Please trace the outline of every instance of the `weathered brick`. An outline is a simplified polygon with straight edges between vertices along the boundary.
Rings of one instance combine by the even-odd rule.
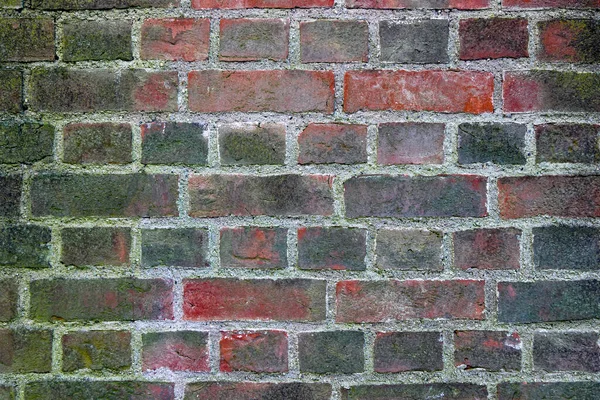
[[[23,83],[22,72],[19,70],[0,70],[0,111],[4,111],[12,113],[17,113],[22,111],[23,107],[23,100],[22,87]]]
[[[493,91],[493,75],[487,72],[467,71],[413,71],[395,70],[373,71],[350,71],[345,74],[344,87],[344,110],[350,114],[360,110],[388,110],[433,111],[447,113],[454,113],[463,112],[477,114],[493,111],[492,97]]]
[[[381,373],[394,373],[410,371],[439,371],[443,369],[442,350],[443,352],[443,340],[440,332],[378,332],[374,344],[374,371]]]
[[[368,61],[368,47],[369,38],[368,25],[366,21],[340,20],[329,20],[321,19],[319,20],[300,22],[300,56],[301,62],[307,63],[318,62],[364,62]]]
[[[172,122],[155,122],[141,125],[142,143],[142,164],[173,164],[206,165],[208,162],[208,137],[205,124],[198,123]]]
[[[88,280],[62,279],[50,279],[33,281],[30,285],[31,300],[30,317],[35,320],[44,321],[72,321],[76,320],[119,321],[148,320],[167,320],[173,318],[173,306],[172,281],[163,279],[105,278]]]
[[[269,111],[285,113],[294,112],[323,112],[332,114],[334,105],[334,76],[332,71],[280,70],[237,71],[204,70],[190,72],[188,77],[189,107],[191,111],[208,113],[215,112],[264,112]]]
[[[525,151],[525,137],[527,129],[526,125],[511,123],[464,123],[459,125],[458,130],[458,164],[486,163],[489,162],[497,164],[526,164]]]
[[[6,267],[45,268],[50,266],[49,259],[51,232],[49,228],[35,225],[5,225],[0,228],[0,265]]]
[[[519,371],[521,368],[521,343],[520,336],[516,333],[511,333],[504,331],[454,331],[454,362],[457,367],[468,369],[483,369],[489,371]]]
[[[344,184],[344,196],[346,207],[346,215],[351,218],[362,217],[448,217],[452,216],[471,217],[482,217],[487,215],[486,204],[486,178],[478,176],[465,175],[423,177],[414,177],[383,175],[364,175],[349,179]]]
[[[298,267],[301,269],[311,269],[356,270],[365,270],[366,244],[366,229],[334,227],[303,227],[298,230]]]
[[[597,300],[600,293],[600,281],[592,280],[582,280],[578,281],[547,281],[525,282],[498,282],[498,318],[499,322],[522,323],[528,323],[558,321],[580,320],[600,318],[600,305]]]
[[[259,124],[249,124],[236,123],[218,126],[220,160],[222,165],[263,165],[274,164],[281,165],[285,163],[286,140],[286,129],[284,125],[271,123]]]
[[[63,25],[62,50],[62,60],[69,62],[94,60],[124,60],[129,61],[133,59],[131,34],[132,35],[132,21],[111,21],[107,20],[99,21],[70,20]]]
[[[486,386],[467,383],[432,383],[428,384],[380,385],[372,385],[354,386],[349,389],[342,388],[342,400],[391,400],[398,399],[415,400],[428,398],[433,399],[443,398],[445,400],[484,400],[488,398]]]
[[[530,8],[598,8],[600,5],[597,0],[502,0],[502,6],[505,7]]]
[[[208,245],[208,233],[206,229],[188,228],[171,228],[167,229],[146,229],[142,230],[142,263],[142,267],[168,266],[177,266],[189,268],[202,268],[210,266],[207,259]]]
[[[441,164],[444,159],[444,153],[443,149],[445,124],[439,123],[416,123],[409,122],[405,123],[381,123],[378,128],[377,160],[379,164],[387,165],[406,164]]]
[[[53,151],[55,130],[53,126],[44,124],[32,123],[23,123],[8,122],[0,124],[0,164],[25,164],[34,163],[40,161],[50,161],[53,155]]]
[[[538,54],[538,58],[545,61],[558,62],[590,62],[588,63],[600,62],[600,22],[593,20],[587,20],[580,19],[576,20],[555,20],[538,22],[538,27],[540,38],[540,46]]]
[[[5,400],[16,400],[16,391],[14,386],[12,386],[0,385],[0,399]]]
[[[528,23],[527,19],[519,18],[470,18],[459,20],[459,38],[460,42],[459,57],[462,60],[492,59],[503,58],[517,58],[529,56],[528,47],[529,34],[528,33]]]
[[[9,322],[17,316],[18,302],[19,295],[18,294],[18,283],[13,279],[2,279],[0,282],[0,322]]]
[[[448,46],[449,26],[448,20],[444,19],[432,19],[410,22],[398,23],[394,21],[381,21],[379,24],[379,31],[381,52],[380,59],[383,62],[406,63],[444,63],[449,61],[447,50]]]
[[[54,21],[50,18],[0,18],[0,61],[20,61],[24,62],[37,61],[53,61],[55,58],[54,35]]]
[[[146,371],[164,368],[174,371],[203,372],[210,371],[209,361],[208,338],[208,333],[195,331],[174,331],[170,332],[155,332],[147,333],[142,335],[142,369]]]
[[[131,365],[131,333],[127,331],[79,331],[66,334],[62,336],[63,365],[62,370],[65,372],[71,372],[83,369],[89,369],[93,371],[100,371],[105,370],[118,371],[128,369]]]
[[[71,164],[125,164],[132,162],[132,129],[130,125],[126,123],[75,123],[64,126],[63,133],[63,162]]]
[[[529,177],[507,177],[498,179],[500,215],[504,218],[518,218],[544,215],[570,217],[600,217],[600,176],[531,176]]]
[[[64,228],[61,233],[62,239],[62,243],[61,262],[67,265],[83,266],[90,265],[127,265],[130,259],[129,256],[131,245],[131,235],[130,228],[118,227],[96,227],[92,228]]]
[[[429,9],[480,9],[489,7],[489,0],[423,0],[416,2],[413,0],[346,0],[346,6],[349,8],[364,8],[387,9],[414,9],[422,8]]]
[[[560,225],[533,228],[533,238],[534,264],[537,269],[559,269],[582,270],[600,270],[600,229],[592,227]]]
[[[546,124],[535,126],[536,144],[537,150],[536,157],[536,162],[569,163],[595,163],[600,162],[600,147],[597,143],[597,138],[600,133],[600,125],[568,124]]]
[[[13,174],[9,175],[0,174],[0,217],[17,217],[20,213],[20,207],[22,187],[22,176]]]
[[[600,74],[541,70],[535,71],[508,71],[504,73],[503,94],[505,112],[526,112],[549,111],[574,112],[600,112]]]
[[[242,216],[247,215],[263,215],[282,216],[305,215],[329,215],[333,213],[332,177],[325,175],[293,175],[258,176],[242,175],[196,175],[191,177],[189,182],[190,204],[190,217],[212,217],[232,215]]]
[[[265,8],[280,8],[284,9],[301,8],[326,7],[332,7],[334,3],[334,0],[281,0],[277,1],[267,0],[192,0],[192,7],[196,9],[208,9],[212,8],[227,9]]]
[[[367,125],[345,124],[333,124],[311,123],[301,132],[298,138],[299,150],[298,164],[327,164],[331,163],[344,164],[355,164],[367,162]]]
[[[279,269],[287,267],[287,229],[281,228],[239,227],[237,228],[222,228],[220,232],[220,256],[221,266],[225,268],[259,268]]]
[[[52,330],[37,330],[25,328],[18,329],[0,329],[0,373],[43,373],[50,372],[51,368],[52,350]]]
[[[156,7],[164,8],[169,7],[175,7],[179,5],[179,0],[29,0],[31,7],[49,10],[73,10],[96,9],[107,9],[118,8],[116,9],[139,7],[141,8]]]
[[[125,111],[177,111],[178,76],[176,71],[151,71],[128,69],[120,71],[104,69],[76,70],[59,67],[55,68],[46,68],[41,67],[32,69],[29,90],[29,103],[32,110],[37,111],[60,112],[72,112]]]
[[[363,332],[355,331],[329,331],[325,332],[302,332],[298,334],[298,352],[300,372],[304,372],[320,374],[334,373],[337,374],[350,374],[363,372],[365,367],[364,358],[364,336]]]
[[[514,228],[498,228],[496,229],[479,229],[455,232],[453,235],[454,241],[454,259],[456,267],[463,270],[474,269],[504,270],[509,269],[520,269],[520,239],[521,231]]]
[[[288,344],[287,333],[282,331],[232,331],[230,332],[221,332],[220,349],[220,370],[224,372],[241,371],[245,371],[261,373],[284,373],[288,371]]]
[[[377,232],[376,261],[376,265],[378,269],[401,270],[417,270],[440,271],[443,269],[442,260],[442,240],[443,236],[442,232],[437,231],[417,230],[400,230],[384,229]]]
[[[174,400],[174,383],[150,382],[120,381],[94,381],[87,379],[78,381],[70,381],[50,380],[27,383],[25,387],[25,400],[49,400],[60,399],[83,400],[95,399],[110,400],[143,400],[147,399],[160,400]]]
[[[267,279],[244,280],[232,278],[228,279],[212,279],[184,280],[184,319],[205,321],[216,320],[298,321],[320,321],[325,319],[325,294],[326,282],[320,280],[288,279],[271,280]]]
[[[267,383],[245,382],[200,382],[187,385],[184,400],[202,400],[207,399],[224,400],[231,399],[232,394],[235,394],[235,400],[244,400],[267,399],[279,400],[287,399],[310,400],[330,400],[332,389],[330,384],[320,383],[301,383],[297,382],[285,383]]]
[[[596,399],[600,388],[600,383],[596,382],[582,381],[580,382],[560,382],[538,383],[534,382],[514,383],[500,383],[498,386],[498,400],[528,400],[551,399],[565,399],[592,400]]]
[[[37,216],[57,216],[74,217],[95,216],[118,217],[146,217],[177,216],[178,180],[177,175],[152,175],[142,174],[108,175],[86,174],[82,175],[38,175],[34,177],[31,188],[32,206],[32,213]]]
[[[432,319],[436,318],[453,319],[484,319],[484,281],[464,280],[434,281],[420,280],[401,281],[397,280],[375,281],[338,281],[336,288],[337,323],[372,323],[377,322],[400,321],[410,319]]]
[[[254,19],[220,19],[219,59],[222,61],[252,61],[266,59],[278,61],[287,59],[288,55],[289,31],[289,20],[285,19],[275,19],[258,18]]]
[[[169,18],[157,19],[151,18],[145,20],[141,28],[140,57],[143,59],[151,59],[181,61],[202,61],[208,59],[210,27],[210,23],[209,19],[178,18]]]
[[[0,0],[0,8],[9,8],[18,9],[22,8],[23,4],[22,5],[23,1],[21,0]]]
[[[600,371],[600,350],[598,343],[600,336],[594,332],[535,332],[533,351],[534,369],[538,371],[546,371],[550,372],[563,371],[575,371],[596,372]]]

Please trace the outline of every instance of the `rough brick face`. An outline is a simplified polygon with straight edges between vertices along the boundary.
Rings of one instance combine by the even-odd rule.
[[[132,130],[130,124],[103,123],[87,124],[76,123],[65,126],[63,132],[63,162],[71,164],[124,164],[132,161]]]
[[[534,339],[533,356],[535,370],[552,372],[561,371],[575,371],[596,372],[600,371],[600,349],[598,343],[600,336],[596,333],[570,332],[536,332]]]
[[[526,160],[525,155],[525,136],[527,129],[526,125],[508,123],[506,124],[493,124],[461,124],[458,128],[458,160],[460,164],[484,163],[488,162],[498,164],[525,164]]]
[[[22,90],[23,80],[21,71],[17,70],[0,70],[0,111],[4,111],[12,113],[17,113],[23,110],[22,102],[23,102],[22,96],[23,96]]]
[[[388,229],[377,232],[376,259],[376,265],[379,269],[400,270],[424,270],[439,271],[443,269],[441,257],[442,247],[442,233],[438,231],[412,230],[397,230]]]
[[[540,41],[541,47],[538,54],[539,58],[545,61],[564,62],[600,62],[600,50],[598,46],[600,43],[600,22],[591,20],[553,20],[551,21],[543,21],[538,23],[538,28],[540,32]]]
[[[132,31],[132,23],[127,21],[92,21],[72,20],[63,25],[62,54],[62,60],[70,62],[92,60],[122,60],[129,61],[133,59],[131,39]]]
[[[220,22],[220,45],[219,58],[223,61],[252,61],[264,59],[275,60],[285,60],[288,56],[289,32],[289,20],[281,19],[222,19]]]
[[[167,332],[155,332],[147,333],[142,335],[142,370],[149,371],[164,368],[174,371],[203,372],[209,371],[208,336],[207,332],[189,331],[169,331]]]
[[[534,239],[533,246],[535,267],[542,270],[546,269],[587,270],[596,270],[600,269],[600,229],[592,227],[559,225],[533,228],[533,235]]]
[[[208,9],[212,8],[223,9],[265,8],[279,8],[286,9],[301,8],[324,7],[332,7],[334,2],[333,0],[283,0],[279,1],[265,0],[192,0],[192,7],[196,9]]]
[[[63,371],[67,372],[71,372],[83,369],[89,369],[93,371],[111,370],[116,371],[127,369],[131,366],[131,333],[127,331],[80,331],[64,335],[62,339],[63,363]]]
[[[0,373],[45,373],[50,372],[51,368],[52,330],[42,330],[24,329],[0,329]]]
[[[67,381],[55,380],[53,381],[41,381],[28,383],[25,388],[25,398],[29,400],[37,399],[44,400],[48,400],[60,398],[67,398],[76,400],[93,399],[117,400],[122,399],[141,400],[151,398],[157,400],[172,400],[174,397],[174,387],[173,383],[153,382],[117,381],[97,381],[83,380],[75,381],[71,380]]]
[[[412,123],[385,123],[379,125],[378,134],[377,163],[384,165],[411,164],[441,164],[444,159],[444,154],[443,149],[445,125],[437,123]]]
[[[598,8],[600,5],[596,0],[503,0],[501,4],[505,7],[530,8]]]
[[[288,371],[288,341],[286,332],[280,331],[233,331],[229,332],[221,332],[220,349],[220,370],[224,372],[240,371],[275,373],[284,373]]]
[[[520,265],[520,249],[519,242],[521,233],[519,229],[507,228],[505,229],[481,229],[455,232],[453,236],[454,240],[454,260],[457,267],[464,270],[471,269],[488,269],[492,270],[515,269],[519,269]]]
[[[329,400],[331,396],[332,390],[330,384],[316,383],[266,383],[244,382],[202,382],[187,385],[184,400],[221,399],[228,399],[235,392],[235,400],[253,400],[258,398],[265,399],[291,399],[314,400]]]
[[[378,332],[375,339],[374,350],[374,368],[377,373],[394,373],[410,371],[438,371],[443,369],[443,362],[442,358],[443,344],[442,337],[440,332]]]
[[[597,138],[600,133],[600,125],[572,124],[544,124],[535,126],[536,146],[537,150],[536,157],[536,162],[565,163],[592,163],[600,161],[600,147],[598,144]]]
[[[521,368],[521,343],[520,336],[515,332],[511,333],[504,331],[456,331],[454,334],[454,360],[455,364],[458,368],[471,369],[482,369],[488,371],[519,371]]]
[[[366,231],[359,229],[334,227],[330,228],[318,228],[300,228],[298,231],[298,268],[303,269],[365,270],[366,242]]]
[[[100,227],[96,228],[66,228],[61,231],[62,241],[63,244],[61,262],[67,265],[83,266],[88,265],[125,265],[129,263],[129,256],[131,244],[131,236],[129,228],[107,228]]]
[[[54,36],[54,23],[52,19],[46,18],[0,18],[0,61],[19,61],[23,62],[42,61],[53,61],[55,57]]]
[[[364,371],[364,355],[363,351],[364,343],[364,333],[356,331],[334,331],[330,332],[306,332],[300,333],[298,339],[300,372],[323,374],[331,373],[344,374],[359,373]]]
[[[156,122],[141,125],[142,145],[142,164],[175,164],[206,165],[208,157],[208,139],[206,133],[206,126],[200,123],[193,123]]]
[[[223,165],[264,165],[273,164],[280,165],[285,162],[286,136],[285,126],[278,124],[241,124],[237,123],[220,126],[218,130],[219,138],[219,148],[221,163]]]
[[[443,63],[448,61],[448,56],[447,51],[448,45],[449,25],[447,20],[425,20],[412,23],[397,23],[389,21],[382,21],[379,25],[379,31],[381,47],[381,61],[385,62],[406,63]]]
[[[287,265],[287,229],[281,228],[239,227],[237,228],[227,228],[221,229],[220,236],[220,250],[221,266],[227,268],[244,268],[277,269],[285,268]]]
[[[298,138],[299,148],[298,164],[355,164],[367,162],[367,125],[337,124],[318,124],[309,124],[300,134]]]
[[[142,267],[177,266],[189,268],[201,268],[208,267],[207,252],[208,254],[208,235],[206,229],[186,228],[165,228],[161,229],[142,229]]]
[[[513,58],[528,57],[528,20],[519,18],[512,19],[506,18],[496,18],[484,19],[472,18],[470,19],[462,19],[459,23],[459,31],[460,43],[459,58],[462,60],[468,60],[506,58]]]
[[[20,204],[22,188],[22,177],[19,175],[12,174],[10,175],[0,175],[0,217],[17,217],[20,213]]]
[[[346,0],[346,6],[349,8],[364,8],[387,9],[421,8],[442,9],[452,8],[459,9],[479,9],[489,7],[489,0],[427,0],[416,2],[409,0]]]
[[[30,0],[32,7],[49,10],[69,10],[100,9],[122,8],[139,7],[145,8],[152,7],[156,7],[165,8],[171,6],[179,6],[179,0]]]
[[[0,282],[0,286],[2,289],[0,292],[0,322],[8,322],[17,316],[18,291],[18,287],[17,282],[13,279],[2,279]]]
[[[301,61],[306,63],[325,62],[350,62],[359,61],[366,62],[368,59],[368,26],[366,22],[360,21],[317,20],[319,21],[300,22],[300,33]]]
[[[49,259],[51,232],[49,228],[36,225],[3,225],[0,229],[0,265],[5,267],[44,268],[50,266]]]
[[[141,30],[141,42],[140,55],[142,59],[149,59],[181,61],[199,61],[208,59],[210,24],[209,19],[173,18],[168,18],[164,19],[146,19],[143,24]]]
[[[448,384],[436,383],[431,384],[382,385],[370,385],[354,386],[349,389],[342,389],[342,400],[369,400],[374,398],[383,400],[404,399],[424,399],[428,397],[433,398],[443,398],[451,400],[483,400],[487,399],[488,394],[485,386],[465,383]]]
[[[516,399],[523,400],[533,400],[547,398],[592,400],[596,397],[600,388],[600,384],[596,382],[591,382],[582,381],[578,382],[560,382],[538,383],[529,382],[527,383],[501,383],[498,387],[498,400],[512,400]]]
[[[21,124],[17,123],[5,123],[0,125],[0,164],[28,164],[40,161],[51,161],[53,154],[53,147],[55,132],[54,126],[44,124],[28,123]]]

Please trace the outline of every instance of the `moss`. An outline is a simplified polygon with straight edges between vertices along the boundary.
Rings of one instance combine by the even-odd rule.
[[[124,60],[129,61],[133,59],[131,40],[131,23],[127,21],[72,21],[64,25],[63,52],[63,60],[68,61],[103,60]]]

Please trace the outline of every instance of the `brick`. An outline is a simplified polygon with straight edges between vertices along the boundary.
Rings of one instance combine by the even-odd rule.
[[[527,129],[526,125],[510,123],[464,123],[459,125],[458,130],[458,164],[488,163],[493,163],[502,165],[509,164],[514,164],[521,165],[526,163],[525,150],[525,137]]]
[[[51,233],[50,229],[46,227],[34,225],[5,225],[0,228],[0,265],[4,267],[45,268],[50,267],[49,256]]]
[[[234,215],[238,216],[257,215],[285,216],[302,215],[331,215],[333,211],[332,177],[325,175],[289,175],[254,176],[246,175],[195,175],[191,177],[189,183],[190,205],[190,217],[212,217]]]
[[[171,228],[167,229],[142,229],[142,259],[141,263],[142,267],[170,266],[178,266],[188,268],[203,268],[209,266],[208,257],[208,233],[206,229],[186,228]]]
[[[90,265],[119,265],[124,266],[129,264],[130,258],[129,256],[131,248],[131,235],[130,228],[120,227],[96,227],[92,228],[64,228],[61,233],[62,239],[62,243],[61,262],[67,265],[83,266]]]
[[[150,59],[178,61],[203,61],[208,59],[210,28],[210,23],[209,19],[178,18],[165,18],[161,19],[149,18],[144,21],[141,29],[140,56],[143,59]]]
[[[176,71],[150,71],[131,69],[119,71],[104,69],[79,70],[60,68],[48,68],[41,67],[32,69],[29,90],[29,100],[30,108],[34,111],[61,112],[135,111],[177,111],[178,76]]]
[[[20,207],[22,187],[22,176],[13,174],[9,175],[0,174],[0,217],[18,217],[20,213]]]
[[[81,10],[88,9],[93,10],[117,8],[118,9],[138,7],[142,8],[157,7],[161,8],[174,7],[179,6],[179,0],[29,0],[31,8],[36,8],[50,10]]]
[[[497,228],[495,229],[479,229],[455,232],[453,235],[454,243],[454,261],[457,268],[464,270],[472,269],[495,270],[515,270],[520,268],[520,242],[521,230],[513,228]]]
[[[124,164],[132,162],[132,129],[129,123],[107,123],[76,123],[65,126],[63,130],[63,162],[71,164]]]
[[[238,9],[261,8],[280,8],[284,9],[303,8],[326,7],[332,7],[334,3],[334,0],[285,0],[273,2],[272,0],[192,0],[192,7],[196,9],[208,9],[212,8],[225,9]]]
[[[365,270],[366,244],[366,229],[334,227],[303,227],[298,229],[298,267],[301,269],[312,269],[317,270],[322,269],[345,270]]]
[[[129,61],[133,60],[132,45],[132,25],[131,21],[98,21],[70,20],[63,25],[62,50],[62,60],[69,62],[81,61],[112,60],[122,60]]]
[[[600,74],[594,73],[584,73],[538,70],[536,71],[508,71],[504,73],[503,95],[505,112],[513,112],[517,113],[524,112],[553,111],[566,112],[600,112]]]
[[[464,10],[489,8],[489,0],[424,0],[417,2],[410,0],[346,0],[346,7],[351,8],[364,8],[387,9],[418,9],[422,8],[429,9],[462,9]]]
[[[393,21],[381,21],[379,24],[379,32],[381,52],[380,59],[382,62],[405,63],[445,63],[449,61],[447,50],[448,46],[449,26],[448,20],[441,19],[415,21],[410,23],[397,23]]]
[[[277,280],[263,279],[246,280],[229,278],[223,279],[210,279],[184,280],[184,319],[189,320],[207,321],[216,320],[292,321],[322,321],[325,317],[325,294],[326,282],[319,280],[293,279],[281,279]]]
[[[385,110],[400,111],[404,110],[415,111],[432,111],[446,113],[457,113],[461,112],[479,114],[493,111],[492,97],[494,84],[492,74],[487,72],[465,71],[418,71],[390,70],[382,71],[373,70],[369,71],[350,71],[345,74],[344,87],[344,111],[350,113],[362,110],[374,111]]]
[[[22,0],[0,0],[0,8],[9,8],[18,9],[22,8]]]
[[[19,328],[17,329],[0,329],[0,373],[46,373],[51,371],[52,347],[52,330],[37,330],[25,328]]]
[[[300,134],[298,138],[299,150],[298,164],[358,164],[367,162],[367,125],[345,124],[338,124],[310,123]]]
[[[20,113],[23,109],[22,87],[23,83],[22,72],[18,70],[5,70],[0,70],[0,111],[5,111],[11,113]]]
[[[600,217],[600,176],[539,176],[537,177],[507,177],[498,179],[500,213],[502,218],[518,218],[542,215],[570,217]]]
[[[235,400],[275,399],[329,400],[332,393],[331,385],[323,383],[301,383],[297,382],[285,383],[267,383],[245,382],[201,382],[188,384],[185,393],[184,400],[200,400],[207,399],[224,400],[231,399],[232,394],[235,393]]]
[[[369,38],[368,26],[367,21],[338,20],[322,20],[300,22],[300,58],[302,63],[343,62],[368,62]]]
[[[142,143],[142,164],[171,164],[204,165],[208,165],[208,136],[205,124],[198,123],[172,122],[156,122],[141,125]]]
[[[0,164],[28,164],[43,161],[52,161],[55,131],[53,126],[45,124],[31,123],[27,122],[23,123],[8,122],[0,124]]]
[[[376,261],[376,268],[386,270],[414,270],[440,271],[443,269],[442,260],[442,240],[443,236],[442,232],[437,231],[419,230],[400,230],[384,229],[377,232]]]
[[[531,382],[525,383],[500,383],[498,386],[498,400],[534,400],[547,398],[548,399],[563,399],[594,400],[597,396],[598,390],[600,390],[600,383],[597,382],[582,381],[578,382],[561,382],[539,383]]]
[[[0,18],[0,60],[4,62],[7,61],[28,62],[39,61],[54,61],[55,57],[54,36],[54,21],[50,18]]]
[[[525,282],[498,282],[498,318],[499,322],[520,323],[527,323],[561,321],[582,320],[600,318],[600,304],[596,301],[600,293],[600,281],[592,280],[582,280],[578,281],[547,281]]]
[[[440,332],[378,332],[375,339],[374,346],[374,371],[380,373],[394,373],[410,371],[439,371],[443,369],[443,362],[442,358],[443,344],[442,336]]]
[[[527,19],[519,18],[471,18],[459,20],[459,59],[464,60],[493,59],[504,58],[520,58],[529,56],[528,47],[529,36],[528,31],[528,23]]]
[[[62,336],[63,363],[62,371],[66,372],[71,372],[84,369],[88,369],[92,371],[101,371],[105,370],[114,371],[120,371],[128,369],[131,365],[131,333],[127,331],[78,331],[66,334]]]
[[[9,322],[17,316],[18,308],[18,284],[16,280],[12,279],[2,279],[0,282],[0,288],[3,288],[0,292],[0,322]]]
[[[336,286],[336,305],[337,313],[336,322],[341,323],[367,323],[400,321],[412,319],[469,319],[480,320],[484,318],[485,301],[484,296],[484,282],[472,280],[458,280],[438,281],[416,280],[401,281],[397,280],[375,281],[354,281],[339,281]]]
[[[38,175],[34,177],[31,188],[32,212],[34,216],[80,217],[95,216],[118,217],[152,217],[177,216],[178,180],[177,175],[158,175],[136,174],[110,175],[84,174],[86,175]]]
[[[25,400],[43,400],[62,399],[82,400],[89,399],[120,400],[124,399],[133,400],[142,400],[146,399],[161,400],[174,400],[174,383],[150,382],[120,381],[93,381],[85,378],[85,380],[73,381],[50,380],[27,383],[25,387]]]
[[[221,267],[228,268],[245,268],[278,269],[286,268],[287,264],[287,229],[281,228],[243,227],[235,228],[222,228],[220,232],[220,255]]]
[[[327,332],[302,332],[298,334],[299,367],[301,373],[307,373],[326,374],[330,373],[341,374],[350,374],[363,372],[365,367],[364,360],[364,336],[363,332],[355,331],[331,331]]]
[[[597,143],[597,138],[600,133],[600,125],[572,124],[545,124],[535,126],[536,144],[537,151],[536,156],[536,162],[567,163],[595,163],[600,162],[600,147]]]
[[[168,320],[173,318],[173,304],[172,281],[163,279],[106,278],[85,280],[65,279],[50,279],[33,281],[30,285],[31,300],[30,317],[35,320],[42,321],[72,321],[79,320],[102,321]]]
[[[283,373],[288,372],[288,344],[287,333],[282,331],[231,331],[229,332],[221,332],[220,349],[220,370],[224,372],[243,371],[261,373]]]
[[[286,143],[286,127],[281,124],[268,123],[262,124],[251,124],[234,123],[219,126],[218,131],[220,160],[222,165],[283,165],[285,161]]]
[[[15,387],[11,386],[8,386],[0,385],[0,399],[5,400],[16,400],[16,394]]]
[[[350,218],[363,217],[471,217],[482,217],[487,215],[486,206],[486,178],[472,175],[459,175],[424,177],[416,177],[381,175],[364,175],[351,178],[344,183],[344,196],[346,207],[346,216]]]
[[[534,262],[536,269],[562,269],[588,271],[600,270],[600,229],[592,227],[560,225],[555,226],[546,226],[533,228],[533,240]]]
[[[379,124],[378,130],[377,157],[377,163],[385,165],[410,164],[441,164],[444,160],[444,153],[443,149],[445,124],[439,123],[408,123],[385,123]]]
[[[502,7],[530,8],[598,8],[600,5],[596,0],[502,0]]]
[[[538,27],[540,38],[540,47],[538,53],[538,59],[553,62],[582,62],[591,63],[600,62],[600,22],[592,20],[577,19],[579,20],[555,20],[538,22]]]
[[[596,372],[600,371],[600,350],[598,343],[600,337],[598,333],[590,332],[535,332],[533,351],[534,369],[537,371],[546,371],[550,372],[563,371],[575,371]]]
[[[451,400],[486,400],[488,395],[486,386],[467,383],[428,383],[430,384],[376,385],[370,385],[354,386],[349,389],[342,388],[342,400],[372,400],[370,399],[385,400],[403,399],[410,400],[425,399],[429,398],[434,399],[441,398]]]
[[[203,372],[210,372],[209,360],[208,337],[208,333],[195,331],[174,331],[170,332],[153,332],[142,334],[142,370],[147,371],[165,368],[172,371]]]
[[[494,372],[501,371],[519,371],[521,368],[521,343],[520,336],[516,333],[511,333],[504,331],[454,331],[454,362],[456,367],[467,369],[481,369]]]
[[[285,70],[233,71],[204,70],[190,72],[188,77],[189,107],[191,111],[207,113],[218,112],[279,112],[283,113],[298,112],[317,112],[332,113],[334,104],[334,76],[332,71]]]
[[[266,59],[271,60],[278,61],[287,59],[288,55],[289,33],[289,20],[285,19],[268,19],[264,18],[244,19],[220,19],[219,59],[222,61],[253,61]]]

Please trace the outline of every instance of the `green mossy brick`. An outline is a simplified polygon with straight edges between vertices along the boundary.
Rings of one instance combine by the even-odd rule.
[[[332,393],[332,389],[330,384],[320,383],[303,383],[299,382],[281,383],[232,382],[199,382],[186,385],[184,400],[204,400],[208,399],[223,400],[254,400],[258,399],[265,400],[330,400]]]
[[[77,124],[65,125],[63,136],[63,162],[71,164],[125,164],[132,162],[132,130],[130,124],[111,123]]]
[[[12,113],[18,113],[22,111],[23,107],[22,89],[23,81],[22,72],[19,70],[0,70],[0,111],[4,111]]]
[[[0,8],[11,8],[18,9],[22,8],[22,5],[23,1],[21,0],[0,0]]]
[[[115,8],[119,9],[138,7],[142,8],[159,7],[157,8],[175,7],[179,5],[179,0],[29,0],[32,8],[51,10],[68,10],[107,9]]]
[[[77,61],[116,60],[122,60],[129,61],[133,59],[131,38],[132,32],[132,23],[129,21],[94,21],[72,20],[63,25],[63,35],[62,44],[63,60],[69,62]]]
[[[0,227],[0,265],[7,267],[38,268],[45,268],[50,267],[49,256],[51,233],[50,228],[34,225],[9,225]]]
[[[205,124],[195,123],[186,123],[160,122],[158,123],[151,123],[142,125],[142,164],[174,164],[197,165],[208,165],[208,137]]]
[[[18,298],[18,285],[16,280],[12,279],[4,279],[0,281],[0,322],[9,322],[17,316]],[[0,399],[2,398],[0,395]]]
[[[322,20],[304,21],[300,23],[300,58],[303,63],[322,62],[364,62],[368,61],[369,35],[367,21],[345,20]]]
[[[307,332],[298,334],[299,359],[300,371],[306,373],[326,374],[330,373],[343,374],[359,373],[364,371],[364,336],[363,332],[353,331],[338,331],[334,332]]]
[[[142,230],[142,267],[170,266],[177,266],[189,268],[204,268],[209,266],[207,257],[208,249],[208,233],[206,229],[184,228],[176,229],[148,229]]]
[[[285,161],[286,142],[285,126],[278,124],[270,124],[249,125],[235,124],[219,126],[219,145],[221,161],[222,165],[282,165]]]
[[[58,399],[81,400],[150,400],[174,400],[174,383],[152,382],[118,381],[93,381],[86,379],[87,380],[70,381],[50,380],[27,383],[25,387],[25,400],[54,400]]]
[[[366,269],[365,261],[366,253],[366,230],[353,228],[329,227],[310,227],[298,229],[298,268],[312,270],[326,269],[343,270],[352,270],[357,271]]]
[[[510,123],[485,123],[481,124],[473,123],[465,123],[458,126],[458,158],[459,164],[485,163],[489,162],[502,165],[509,164],[525,164],[526,160],[525,155],[525,136],[527,129],[526,125]]]
[[[10,386],[6,386],[2,385],[1,387],[0,385],[0,400],[15,400],[16,398],[16,391],[14,387]]]
[[[127,265],[129,262],[129,256],[131,244],[131,235],[130,228],[96,227],[92,228],[66,228],[61,231],[62,243],[61,262],[67,265],[83,266],[88,265]]]
[[[31,123],[26,123],[22,124],[9,122],[7,123],[0,123],[0,164],[28,164],[40,161],[52,161],[55,131],[54,126]]]
[[[9,175],[4,175],[0,174],[0,217],[18,217],[20,213],[20,207],[22,187],[22,176],[13,174]]]
[[[52,350],[52,330],[37,330],[25,328],[18,329],[0,329],[0,373],[43,373],[50,372],[51,368]]]
[[[354,386],[348,389],[342,388],[341,400],[392,400],[396,399],[409,400],[437,399],[452,400],[481,400],[489,398],[486,386],[467,383],[432,383],[430,384],[404,384],[394,385],[390,384],[382,385],[368,385]]]
[[[53,61],[55,58],[54,35],[54,24],[53,19],[47,18],[0,18],[0,61],[30,62],[35,61]]]
[[[62,370],[65,372],[71,372],[84,369],[88,369],[94,371],[108,370],[113,371],[120,371],[128,369],[131,365],[132,360],[131,349],[131,333],[127,331],[81,331],[65,334],[62,338],[63,360],[63,365]]]
[[[600,146],[598,143],[598,136],[600,133],[600,125],[574,124],[544,124],[535,127],[536,143],[536,162],[564,163],[596,163],[600,162]]]

